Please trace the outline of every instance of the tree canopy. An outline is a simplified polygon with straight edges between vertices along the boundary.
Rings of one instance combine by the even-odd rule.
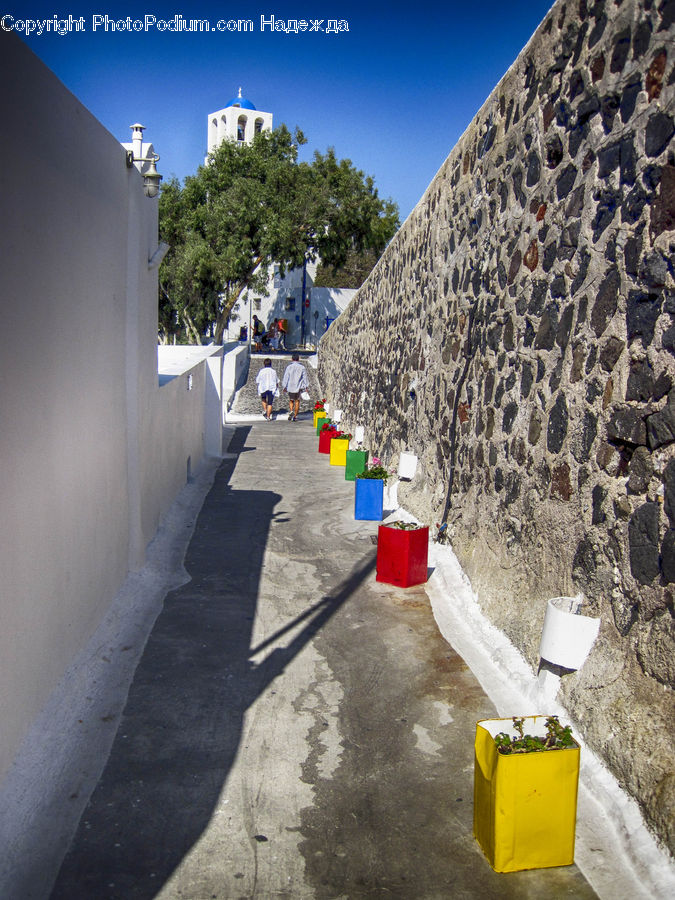
[[[219,344],[233,307],[247,290],[265,294],[270,264],[276,263],[281,271],[302,265],[304,259],[321,259],[322,265],[337,273],[346,266],[352,268],[354,257],[375,262],[399,225],[398,208],[392,201],[380,199],[372,178],[355,168],[349,160],[338,160],[332,148],[324,154],[315,153],[311,163],[298,162],[298,146],[306,141],[299,130],[293,136],[285,126],[257,135],[249,145],[226,140],[211,155],[208,162],[181,185],[174,177],[163,186],[159,205],[160,237],[171,246],[160,268],[160,330],[167,336],[176,330],[177,320],[192,342],[201,343],[202,335],[210,330]]]

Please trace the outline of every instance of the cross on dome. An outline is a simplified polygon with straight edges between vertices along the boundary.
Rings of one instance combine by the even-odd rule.
[[[242,88],[239,87],[237,96],[228,102],[227,107],[238,107],[243,109],[256,110],[255,106],[249,99],[242,97]]]

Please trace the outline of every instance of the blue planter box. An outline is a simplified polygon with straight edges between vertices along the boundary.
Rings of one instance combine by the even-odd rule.
[[[381,479],[366,479],[357,477],[355,481],[355,520],[366,520],[381,521],[383,517],[383,497],[384,481]]]

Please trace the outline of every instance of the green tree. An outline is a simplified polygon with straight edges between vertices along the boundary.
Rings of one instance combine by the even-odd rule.
[[[251,144],[222,143],[195,175],[187,177],[182,187],[174,178],[163,187],[160,202],[160,236],[171,246],[160,268],[160,326],[166,338],[179,325],[193,342],[201,343],[201,336],[210,329],[219,344],[233,308],[247,290],[265,293],[270,263],[279,264],[281,273],[319,255],[325,264],[340,268],[355,254],[370,254],[376,260],[398,227],[398,209],[391,201],[380,201],[373,180],[354,168],[349,160],[337,161],[333,150],[315,155],[312,163],[298,163],[298,146],[306,141],[299,130],[293,136],[284,125],[274,131],[257,135]]]
[[[327,266],[323,262],[319,263],[313,282],[314,287],[330,287],[356,289],[360,287],[368,276],[379,258],[379,254],[372,250],[360,252],[352,250],[343,264],[337,267]]]

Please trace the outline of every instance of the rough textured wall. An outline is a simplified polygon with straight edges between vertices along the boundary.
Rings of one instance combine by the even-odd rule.
[[[675,211],[673,0],[576,0],[557,3],[471,124],[355,299],[321,342],[319,375],[326,395],[344,409],[347,422],[366,425],[367,443],[390,464],[403,448],[416,452],[421,462],[414,480],[398,492],[403,504],[429,523],[440,522],[447,510],[449,536],[488,617],[503,629],[535,667],[547,598],[584,592],[584,613],[602,616],[601,634],[584,668],[562,678],[562,696],[588,741],[641,804],[652,827],[675,849],[674,657],[673,586],[675,579],[675,293],[672,283]]]

